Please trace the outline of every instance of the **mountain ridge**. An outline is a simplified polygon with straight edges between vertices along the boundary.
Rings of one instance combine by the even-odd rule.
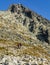
[[[3,64],[6,65],[4,64],[9,65],[20,65],[18,64],[23,65],[28,65],[26,64],[31,65],[36,65],[34,64],[39,65],[49,65],[50,63],[50,24],[49,20],[45,19],[41,16],[33,12],[27,8],[26,9],[23,5],[19,4],[15,5],[17,4],[12,4],[14,5],[11,5],[7,11],[0,11],[0,60],[1,58],[0,64],[3,65]]]
[[[11,5],[10,10],[12,13],[18,12],[20,14],[20,13],[23,13],[26,16],[32,19],[32,21],[34,21],[35,16],[37,20],[40,21],[40,18],[46,20],[43,22],[45,26],[45,23],[47,24],[48,23],[50,23],[47,19],[45,19],[39,15],[37,13],[33,12],[27,8],[24,7],[24,8],[22,4],[18,4],[17,6],[16,4]],[[32,25],[34,23],[32,22],[32,24],[31,24],[32,26],[31,27],[33,27],[33,25]],[[19,11],[18,11],[18,7],[19,7]],[[32,31],[31,28],[30,31]],[[15,8],[13,9],[13,7]],[[25,21],[26,19],[24,20]],[[45,22],[45,21],[47,21]],[[25,23],[25,22],[23,24]],[[21,8],[21,9],[20,8]],[[20,11],[21,11],[21,12]],[[20,13],[19,12],[20,12]]]
[[[47,20],[50,21],[50,20],[49,20],[41,15],[37,13],[29,8],[28,8],[22,4],[18,3],[20,4],[13,4],[9,6],[8,10],[10,10],[13,5],[16,7],[16,6],[20,5],[21,7],[22,9],[22,7],[26,9],[26,8],[31,11],[31,12],[36,14],[37,15],[38,15]]]

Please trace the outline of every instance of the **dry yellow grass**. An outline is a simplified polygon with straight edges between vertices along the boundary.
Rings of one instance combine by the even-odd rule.
[[[16,50],[15,54],[16,53],[19,55],[27,54],[30,55],[38,57],[44,57],[48,59],[49,61],[50,59],[50,55],[47,51],[47,50],[42,47],[44,46],[38,45],[32,45],[24,43],[21,43],[23,47],[26,47],[22,49],[16,49],[18,48],[14,49]],[[15,41],[17,42],[15,42],[10,40],[6,40],[0,39],[0,44],[3,45],[1,44],[8,46],[6,47],[2,46],[4,47],[0,47],[0,53],[3,53],[9,55],[14,55],[14,54],[11,50],[11,52],[8,52],[9,49],[10,51],[9,46],[13,48],[12,49],[15,47],[18,47],[17,46],[20,42]],[[15,55],[16,57],[16,54]]]

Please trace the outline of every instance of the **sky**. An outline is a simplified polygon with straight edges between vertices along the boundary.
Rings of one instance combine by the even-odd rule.
[[[23,4],[23,5],[31,10],[36,12],[37,13],[41,15],[45,18],[49,20],[50,20],[50,0],[0,0],[0,10],[7,10],[11,4],[16,4],[20,3]]]

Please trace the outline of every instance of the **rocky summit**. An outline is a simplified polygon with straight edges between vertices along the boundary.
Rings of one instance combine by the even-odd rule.
[[[0,11],[0,65],[50,65],[50,21],[45,18],[44,18],[40,15],[39,15],[33,11],[32,11],[28,8],[25,7],[21,4],[15,4],[11,5],[8,9],[9,10],[4,11]]]

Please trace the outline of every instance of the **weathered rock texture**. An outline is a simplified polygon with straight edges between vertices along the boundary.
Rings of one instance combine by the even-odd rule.
[[[40,15],[36,14],[38,13],[33,12],[27,8],[26,8],[20,4],[14,4],[12,5],[11,5],[7,11],[0,11],[0,54],[1,58],[0,56],[1,62],[0,60],[0,65],[49,65],[50,63],[50,21],[44,18]],[[26,54],[26,58],[28,55],[28,57],[26,60],[25,56]],[[18,55],[20,59],[18,60],[17,56],[18,58]],[[30,60],[27,60],[28,58]],[[31,60],[30,58],[31,56]]]

